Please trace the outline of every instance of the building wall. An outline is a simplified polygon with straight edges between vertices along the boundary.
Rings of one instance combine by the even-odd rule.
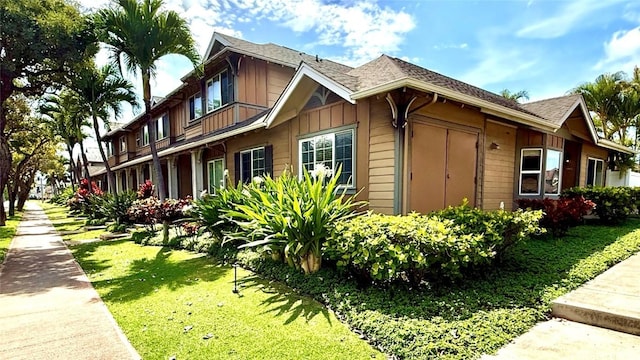
[[[273,107],[275,103],[282,93],[284,89],[295,73],[294,69],[271,63],[267,64],[267,100],[266,107]]]
[[[370,98],[369,121],[369,157],[368,161],[369,173],[369,206],[371,210],[386,214],[394,214],[395,169],[395,135],[396,131],[391,124],[392,118],[388,103],[382,98],[378,99]]]
[[[516,158],[516,128],[489,121],[487,121],[485,129],[485,139],[484,143],[485,163],[483,181],[483,193],[484,197],[482,202],[484,210],[494,210],[499,208],[502,201],[506,210],[511,210],[513,203],[513,183],[515,178]],[[500,147],[496,150],[492,145],[493,142]]]
[[[604,165],[606,168],[606,162],[608,155],[608,150],[601,148],[589,143],[584,143],[582,147],[581,162],[579,180],[579,186],[586,187],[586,180],[588,165],[588,158],[593,158],[600,159],[605,161]]]

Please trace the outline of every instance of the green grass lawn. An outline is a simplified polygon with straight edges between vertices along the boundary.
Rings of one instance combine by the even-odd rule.
[[[72,251],[129,340],[144,359],[167,359],[174,356],[178,359],[367,359],[371,358],[384,359],[384,355],[373,348],[352,332],[321,304],[305,296],[299,296],[283,285],[262,280],[249,271],[238,269],[238,278],[242,284],[239,295],[233,293],[234,268],[219,265],[210,258],[199,254],[158,247],[141,246],[128,241],[104,241],[71,246]],[[57,207],[48,206],[46,212],[62,219],[67,217]],[[80,240],[82,236],[89,239],[91,232],[65,236],[66,240]]]
[[[19,223],[22,217],[22,212],[16,212],[15,216],[8,217],[5,227],[0,227],[0,264],[3,262],[7,252],[12,240],[15,235]]]

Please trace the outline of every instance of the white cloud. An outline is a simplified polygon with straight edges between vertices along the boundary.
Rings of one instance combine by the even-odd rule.
[[[507,51],[492,51],[485,49],[481,53],[485,55],[480,57],[482,59],[474,68],[460,76],[461,80],[479,87],[484,87],[488,85],[510,80],[514,80],[534,67],[538,62],[537,58],[532,58],[530,53],[525,52],[515,49]]]
[[[446,44],[434,45],[433,48],[435,50],[458,49],[463,49],[461,50],[468,49],[469,46],[468,43],[461,43],[459,44]]]
[[[598,62],[594,68],[598,70],[604,70],[617,71],[621,70],[628,71],[635,65],[640,65],[640,26],[637,27],[629,30],[623,30],[615,32],[609,41],[604,43],[604,48],[605,58]]]
[[[527,38],[538,38],[545,39],[561,37],[571,31],[577,25],[583,24],[586,19],[595,15],[598,11],[616,4],[620,0],[610,0],[606,1],[598,0],[575,0],[564,2],[560,9],[554,14],[525,27],[516,32],[516,36]]]
[[[412,16],[402,10],[396,11],[387,7],[381,7],[374,1],[361,1],[339,2],[327,4],[319,0],[233,0],[240,8],[249,12],[256,20],[267,19],[290,29],[297,33],[316,32],[317,40],[313,42],[313,46],[343,46],[345,54],[339,58],[349,64],[360,64],[376,57],[383,53],[393,53],[398,51],[403,39],[403,35],[415,28],[415,23]]]

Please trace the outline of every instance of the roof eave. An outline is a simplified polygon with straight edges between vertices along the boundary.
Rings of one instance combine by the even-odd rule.
[[[491,115],[497,116],[540,129],[554,132],[560,128],[552,124],[541,118],[499,105],[468,95],[464,94],[433,84],[407,77],[405,77],[370,88],[355,92],[351,96],[352,100],[357,100],[403,87],[410,87],[418,90],[435,93],[452,99],[453,100],[460,101],[480,108],[482,112]]]
[[[638,151],[625,146],[614,142],[610,140],[599,138],[597,142],[597,144],[601,147],[629,154],[638,154]]]
[[[247,132],[260,129],[265,127],[264,116],[246,126],[239,128],[213,136],[205,138],[201,140],[167,149],[158,152],[158,156],[161,157],[171,155],[183,151],[188,150],[217,141],[223,140],[227,138]],[[146,155],[118,165],[112,168],[115,171],[131,166],[143,163],[151,159],[151,155]]]

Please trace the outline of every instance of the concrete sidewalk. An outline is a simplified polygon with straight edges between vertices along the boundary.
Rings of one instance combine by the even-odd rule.
[[[0,273],[0,359],[136,359],[140,358],[121,331],[88,279],[40,207],[32,202],[27,202],[24,215]]]
[[[615,359],[640,359],[640,304],[640,254],[637,254],[618,264],[579,288],[555,300],[552,306],[554,319],[537,325],[529,331],[504,347],[495,356],[484,356],[482,360],[533,359],[557,360],[564,359],[588,360]]]

